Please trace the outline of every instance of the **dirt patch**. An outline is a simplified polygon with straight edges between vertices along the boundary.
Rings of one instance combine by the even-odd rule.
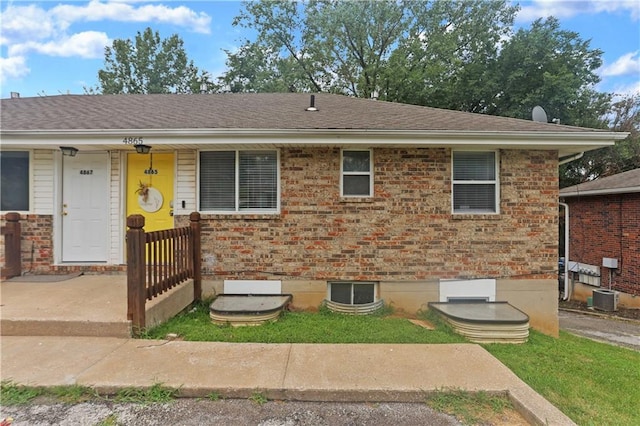
[[[592,307],[588,307],[587,303],[582,302],[578,301],[571,300],[567,301],[560,301],[559,306],[560,308],[576,310],[591,313],[595,312],[604,315],[621,318],[631,319],[640,321],[640,309],[633,309],[621,308],[619,307],[617,311],[610,312],[606,312],[597,310]]]

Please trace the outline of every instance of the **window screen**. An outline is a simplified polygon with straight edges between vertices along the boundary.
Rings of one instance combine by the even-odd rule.
[[[28,211],[30,207],[29,204],[29,152],[25,151],[5,151],[0,153],[0,168],[1,176],[0,199],[0,210],[5,211]]]

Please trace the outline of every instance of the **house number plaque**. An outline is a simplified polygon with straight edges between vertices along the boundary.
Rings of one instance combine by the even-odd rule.
[[[93,174],[93,170],[81,170],[78,172],[82,175],[91,175]]]

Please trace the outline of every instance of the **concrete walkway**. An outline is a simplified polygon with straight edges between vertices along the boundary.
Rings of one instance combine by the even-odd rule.
[[[101,393],[110,394],[129,387],[147,387],[157,384],[180,389],[180,395],[187,397],[204,397],[214,391],[228,398],[247,398],[257,391],[272,399],[315,401],[334,401],[421,402],[427,394],[436,390],[455,389],[501,393],[508,395],[516,407],[531,424],[572,425],[572,421],[518,378],[512,372],[480,346],[473,344],[419,345],[407,344],[243,344],[145,340],[111,338],[38,336],[34,337],[3,336],[1,352],[2,379],[33,386],[78,385],[90,386]]]
[[[533,424],[574,425],[568,417],[534,391],[481,346],[473,344],[424,345],[398,344],[251,344],[142,340],[128,338],[130,326],[126,318],[126,284],[124,276],[86,275],[61,282],[2,282],[0,306],[1,334],[1,379],[32,386],[83,385],[91,387],[104,394],[112,394],[123,388],[151,386],[157,384],[180,389],[180,395],[187,397],[205,397],[214,391],[227,398],[246,398],[259,391],[271,399],[311,401],[380,402],[422,402],[429,392],[446,389],[495,392],[508,395],[522,415]]]

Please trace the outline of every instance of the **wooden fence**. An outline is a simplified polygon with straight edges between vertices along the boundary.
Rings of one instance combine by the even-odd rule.
[[[140,333],[145,327],[145,309],[146,301],[154,298],[189,279],[193,279],[194,289],[194,300],[200,300],[202,295],[201,278],[201,245],[200,214],[194,211],[190,216],[190,226],[186,227],[151,232],[147,233],[144,229],[145,220],[143,215],[132,215],[127,218],[127,267],[128,319],[132,321],[134,335]]]
[[[21,248],[21,233],[20,214],[15,212],[10,212],[5,215],[5,225],[1,227],[1,232],[4,237],[4,266],[0,272],[3,279],[7,279],[13,277],[21,275],[22,271]]]

